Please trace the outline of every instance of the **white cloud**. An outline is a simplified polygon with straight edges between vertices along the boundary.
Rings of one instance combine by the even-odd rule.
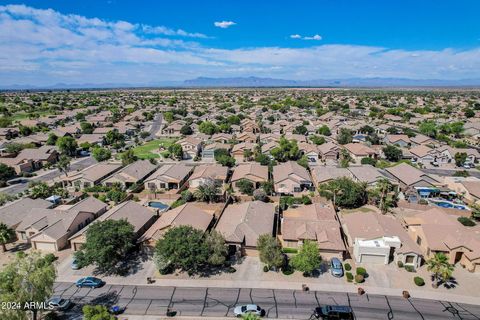
[[[301,35],[297,34],[294,34],[290,35],[290,38],[295,39],[301,39],[302,38]]]
[[[294,39],[311,40],[318,40],[316,41],[322,40],[322,36],[316,34],[312,36],[306,36],[302,37],[301,35],[297,34],[293,34],[289,36],[291,37],[290,38]]]
[[[156,84],[160,81],[182,80],[200,76],[218,77],[233,76],[261,76],[300,80],[349,78],[354,77],[392,77],[418,79],[457,79],[480,78],[480,47],[464,50],[445,49],[441,50],[407,50],[355,45],[318,45],[302,48],[274,47],[262,47],[227,49],[207,47],[200,42],[184,41],[188,39],[202,41],[203,37],[186,31],[159,26],[148,26],[130,23],[126,21],[109,21],[75,15],[65,15],[52,10],[42,10],[24,6],[0,6],[0,87],[16,84],[49,85],[57,83],[128,83],[134,85]],[[290,38],[299,39],[294,33]]]
[[[220,21],[218,22],[214,22],[214,26],[225,29],[230,27],[231,26],[236,25],[236,23],[232,21]]]

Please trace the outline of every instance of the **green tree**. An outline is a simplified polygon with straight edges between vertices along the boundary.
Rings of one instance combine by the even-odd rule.
[[[115,129],[108,131],[105,136],[104,139],[105,144],[110,145],[124,145],[125,137],[125,136],[116,129]]]
[[[254,185],[250,180],[244,179],[240,179],[237,183],[236,181],[236,186],[242,194],[252,195],[254,190]]]
[[[323,125],[317,130],[318,134],[320,134],[324,136],[330,136],[331,134],[331,132],[328,126],[327,125]]]
[[[394,145],[388,145],[382,149],[383,152],[387,160],[395,162],[401,160],[401,159],[403,155],[402,150],[397,147]]]
[[[225,239],[222,234],[215,230],[211,230],[205,237],[205,242],[209,250],[209,254],[208,261],[209,264],[215,266],[220,266],[224,264],[226,260],[226,257],[228,252],[227,247],[225,243]]]
[[[6,181],[14,177],[16,174],[15,170],[11,167],[5,164],[1,163],[0,164],[0,181]]]
[[[83,134],[92,134],[94,130],[94,128],[92,124],[88,122],[81,122],[80,124],[81,130]]]
[[[467,109],[466,109],[464,113],[465,117],[470,118],[471,118],[475,117],[475,111],[469,108]]]
[[[169,153],[171,154],[174,159],[183,159],[183,150],[181,145],[177,143],[172,143],[168,148]]]
[[[82,308],[83,315],[83,319],[86,320],[114,320],[117,318],[116,317],[110,314],[106,306],[100,305],[84,305]]]
[[[427,260],[427,270],[433,273],[434,286],[438,286],[439,281],[447,281],[451,278],[454,268],[455,267],[448,262],[448,257],[443,253],[436,253],[433,257]]]
[[[200,184],[197,189],[194,193],[195,198],[199,201],[207,202],[209,203],[215,201],[216,197],[220,192],[218,183],[215,180],[211,179],[207,179],[204,183]]]
[[[58,136],[53,133],[50,133],[46,142],[47,145],[55,145],[58,139]]]
[[[337,136],[337,142],[342,145],[344,145],[352,142],[353,140],[353,134],[351,130],[346,128],[341,128],[338,135]]]
[[[296,161],[301,157],[301,153],[295,140],[289,140],[283,137],[279,140],[279,146],[272,149],[270,153],[274,157],[275,161],[284,162],[291,160]]]
[[[430,120],[428,121],[421,122],[418,128],[421,133],[430,137],[435,138],[437,134],[437,127],[435,122]]]
[[[109,149],[100,147],[94,147],[92,151],[92,155],[95,160],[99,162],[105,161],[111,158],[111,152]]]
[[[158,240],[155,246],[155,253],[157,258],[167,262],[172,268],[193,273],[200,271],[208,262],[210,251],[203,237],[203,232],[199,230],[195,229],[190,226],[180,226],[169,229],[160,240]]]
[[[467,153],[463,152],[457,152],[456,154],[455,152],[454,158],[456,165],[456,166],[460,167],[464,165],[466,161],[468,156]]]
[[[212,135],[218,132],[218,127],[213,123],[209,121],[203,121],[199,126],[199,130],[200,132],[208,135]]]
[[[316,145],[321,145],[325,143],[326,143],[326,139],[324,137],[315,135],[311,135],[313,136],[309,136],[310,141],[314,143]]]
[[[28,303],[43,303],[49,299],[53,293],[53,287],[56,276],[56,270],[51,260],[46,258],[48,256],[43,256],[38,252],[33,252],[28,254],[17,254],[13,261],[4,267],[0,273],[0,301],[14,301],[19,303],[23,306]],[[32,319],[37,320],[38,309],[28,310],[23,308],[19,309],[14,309],[0,308],[0,318],[5,319],[26,320],[31,318],[27,314],[32,311]]]
[[[2,247],[2,252],[6,252],[7,251],[6,244],[11,242],[14,239],[15,235],[15,231],[3,222],[0,222],[0,244]]]
[[[63,153],[69,156],[74,156],[78,147],[76,140],[72,137],[68,136],[58,138],[56,145],[62,153]]]
[[[366,188],[366,184],[361,182],[356,182],[349,178],[345,177],[341,177],[331,181],[325,184],[321,184],[319,187],[320,194],[330,200],[333,200],[335,205],[347,208],[357,208],[365,204],[368,198]]]
[[[130,164],[133,163],[138,160],[138,157],[137,157],[132,149],[128,149],[130,150],[127,150],[120,155],[120,157],[122,161],[122,165],[125,166]]]
[[[183,135],[191,135],[193,132],[192,128],[188,125],[185,125],[181,127],[180,132]]]
[[[32,182],[29,189],[29,193],[31,198],[35,199],[39,198],[44,199],[50,197],[52,194],[52,188],[44,182]]]
[[[114,273],[118,273],[117,265],[124,260],[127,253],[133,248],[135,236],[133,225],[126,220],[106,220],[92,223],[86,232],[86,242],[82,245],[81,250],[75,253],[80,265],[85,266],[94,264],[100,270],[104,272]]]
[[[369,190],[368,195],[371,202],[375,203],[381,211],[384,214],[388,212],[390,208],[394,207],[397,203],[398,197],[397,193],[392,183],[386,178],[383,178],[376,182],[375,188]]]
[[[214,152],[214,156],[215,160],[223,166],[232,167],[234,166],[236,161],[235,160],[234,158],[230,156],[228,150],[224,149],[216,149]]]
[[[62,154],[56,164],[57,167],[59,171],[64,173],[67,177],[67,173],[70,168],[71,158],[68,156],[64,154]]]
[[[302,125],[295,127],[293,132],[294,134],[305,135],[308,131],[308,130],[305,125]]]
[[[282,266],[284,262],[284,258],[281,249],[281,245],[279,241],[270,234],[262,234],[257,240],[257,248],[259,251],[260,261],[264,263],[268,266],[278,268]]]
[[[293,257],[291,261],[291,265],[296,269],[309,275],[316,269],[320,266],[321,259],[318,246],[316,242],[306,240],[303,244],[300,249],[299,253]]]

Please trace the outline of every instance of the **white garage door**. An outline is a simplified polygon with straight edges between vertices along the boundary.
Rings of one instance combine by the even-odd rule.
[[[385,256],[381,255],[377,255],[365,254],[361,256],[361,262],[364,263],[380,264],[384,264],[385,262]]]
[[[54,243],[40,242],[35,242],[34,245],[34,247],[38,250],[46,251],[51,252],[55,251],[55,245]]]

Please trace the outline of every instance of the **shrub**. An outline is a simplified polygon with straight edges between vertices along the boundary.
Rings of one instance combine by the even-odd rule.
[[[424,279],[421,277],[418,276],[414,277],[414,283],[418,286],[424,286],[425,284]]]
[[[294,254],[298,253],[298,249],[294,248],[292,248],[284,247],[283,249],[282,247],[282,252],[285,253],[289,254],[288,253]]]
[[[403,266],[404,266],[402,261],[398,261],[397,264],[397,265],[399,268],[403,268]]]
[[[350,264],[348,263],[346,263],[344,264],[344,268],[346,271],[350,271],[352,268]]]
[[[269,268],[266,264],[263,268],[264,273],[265,272],[268,272],[269,270]]]
[[[285,266],[287,267],[282,268],[282,273],[285,275],[290,275],[294,273],[294,269],[290,266]]]
[[[352,282],[354,277],[353,278],[353,274],[350,272],[346,272],[346,278],[348,282]]]
[[[468,227],[472,227],[476,225],[476,223],[474,221],[467,217],[458,217],[457,220],[463,225]]]
[[[356,274],[358,275],[355,275],[355,282],[358,283],[363,283],[364,281],[364,276],[360,274]]]
[[[413,266],[409,265],[405,265],[404,267],[406,271],[411,272],[415,272],[415,270]]]
[[[237,270],[233,267],[232,266],[228,267],[225,271],[228,273],[235,273],[236,271]]]
[[[361,267],[357,267],[356,270],[356,275],[360,275],[365,276],[366,274],[367,273],[365,268]]]

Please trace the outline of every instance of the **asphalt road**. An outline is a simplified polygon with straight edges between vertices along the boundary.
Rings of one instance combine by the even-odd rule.
[[[46,182],[51,180],[61,175],[60,170],[54,169],[39,177],[25,178],[26,182],[17,184],[1,189],[0,188],[0,192],[10,195],[14,195],[24,191],[28,188],[29,183],[33,181],[42,181]],[[70,170],[73,171],[77,170],[81,170],[96,163],[96,160],[90,156],[81,159],[74,163],[70,164]],[[39,171],[38,173],[43,173],[43,171]]]
[[[326,304],[335,305],[348,305],[353,308],[356,319],[418,319],[427,320],[450,319],[480,319],[480,305],[471,305],[451,303],[444,301],[417,299],[406,299],[399,297],[366,294],[361,297],[355,294],[326,292],[308,292],[289,290],[218,288],[197,288],[121,285],[107,285],[97,289],[77,288],[71,283],[56,283],[54,290],[54,296],[71,299],[76,305],[65,315],[66,319],[80,319],[81,305],[89,303],[93,304],[118,305],[126,308],[125,315],[153,315],[164,316],[168,307],[176,311],[178,316],[203,317],[233,317],[233,308],[237,305],[253,303],[258,305],[266,310],[266,318],[299,319],[309,319],[315,307]]]
[[[163,114],[159,113],[155,115],[155,116],[148,132],[150,133],[150,137],[148,138],[155,139],[156,139],[156,133],[161,129],[162,123],[162,115]]]

